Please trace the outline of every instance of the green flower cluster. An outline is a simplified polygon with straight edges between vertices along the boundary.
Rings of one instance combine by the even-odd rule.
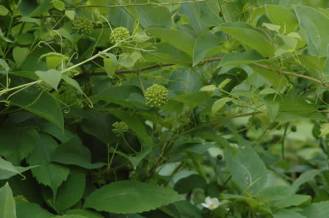
[[[117,136],[121,136],[125,133],[128,132],[129,128],[127,124],[124,122],[122,121],[118,122],[119,121],[115,122],[112,125],[112,132]]]
[[[161,85],[157,84],[153,84],[153,85],[146,89],[145,93],[144,94],[146,106],[147,105],[151,107],[160,107],[166,104],[168,100],[168,89],[165,87]]]
[[[129,30],[127,28],[123,27],[118,27],[114,29],[113,30],[111,34],[111,43],[117,43],[124,40],[128,39],[130,36]]]
[[[84,34],[89,34],[93,31],[94,27],[94,26],[93,22],[89,19],[81,17],[77,17],[79,18],[75,18],[73,22],[73,29],[78,32]]]

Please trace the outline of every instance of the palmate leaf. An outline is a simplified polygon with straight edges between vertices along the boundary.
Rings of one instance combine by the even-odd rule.
[[[143,183],[135,181],[120,181],[107,185],[92,193],[86,200],[85,207],[94,209],[98,211],[101,211],[126,214],[139,213],[151,210],[182,200],[183,198],[173,190],[169,188],[162,187],[152,184]]]

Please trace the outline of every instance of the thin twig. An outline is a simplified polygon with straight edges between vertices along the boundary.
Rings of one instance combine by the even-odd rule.
[[[271,67],[261,64],[255,63],[253,64],[264,69],[270,70],[275,72],[284,74],[288,76],[292,76],[305,79],[313,82],[317,83],[326,88],[329,88],[329,83],[326,82],[316,78],[306,75],[294,72],[286,71],[274,71]]]
[[[154,2],[144,3],[131,3],[123,4],[105,5],[106,4],[100,5],[96,5],[98,4],[92,5],[78,5],[77,7],[79,8],[84,7],[84,8],[88,7],[110,8],[121,7],[138,6],[160,6],[171,5],[175,5],[187,3],[199,3],[206,2],[206,0],[185,0],[187,1],[173,2],[168,2],[158,3]]]

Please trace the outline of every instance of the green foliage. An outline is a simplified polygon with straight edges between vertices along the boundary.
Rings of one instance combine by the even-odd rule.
[[[7,0],[0,3],[0,218],[176,218],[323,218],[328,216],[329,186],[329,106],[329,56],[328,52],[329,4],[324,0],[127,0],[41,0],[21,1]]]
[[[12,191],[9,185],[7,183],[2,187],[0,189],[0,213],[1,217],[12,218],[16,218],[16,209],[15,202]]]
[[[104,186],[90,195],[87,199],[85,205],[86,208],[91,208],[95,209],[99,211],[104,211],[116,213],[126,213],[128,214],[145,212],[180,200],[183,198],[172,190],[154,185],[131,181],[121,181]]]

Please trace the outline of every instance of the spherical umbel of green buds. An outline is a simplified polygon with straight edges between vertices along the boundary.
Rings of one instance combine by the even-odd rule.
[[[73,29],[78,32],[81,33],[85,34],[89,34],[93,31],[94,27],[94,26],[93,22],[89,19],[81,17],[78,17],[74,19],[73,24]]]
[[[146,89],[144,94],[146,106],[147,105],[151,107],[160,107],[166,104],[168,100],[168,89],[165,87],[161,85],[157,84],[153,84],[153,85]]]
[[[124,134],[124,133],[128,132],[129,128],[127,124],[124,122],[122,121],[118,122],[119,121],[115,122],[112,125],[112,132],[117,136],[123,136]]]
[[[130,33],[128,29],[125,27],[117,27],[112,30],[111,37],[111,43],[116,43],[126,40],[130,37]]]

